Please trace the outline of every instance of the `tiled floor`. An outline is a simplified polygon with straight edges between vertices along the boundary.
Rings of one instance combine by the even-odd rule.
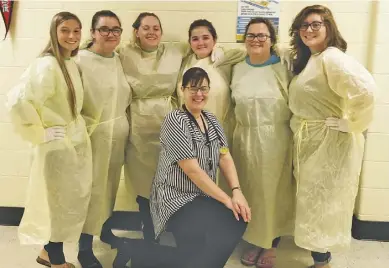
[[[389,268],[389,243],[374,242],[366,241],[358,241],[354,240],[348,253],[340,254],[333,254],[332,268]],[[40,246],[21,246],[17,238],[17,228],[0,226],[0,264],[0,268],[41,268],[44,267],[35,263],[36,256],[40,249]],[[281,243],[279,248],[276,268],[305,268],[309,265],[312,264],[309,253],[296,247],[293,242],[293,238],[284,238]],[[99,241],[96,241],[94,246],[97,257],[101,260],[104,268],[111,268],[112,261],[115,255],[115,251]],[[226,268],[238,268],[245,267],[240,264],[239,257],[244,247],[243,242],[236,250],[226,266]],[[65,245],[65,249],[67,260],[74,263],[77,268],[81,268],[76,259],[76,245]],[[171,237],[167,236],[162,240],[166,243],[171,243]],[[128,232],[120,232],[120,235],[128,235]]]

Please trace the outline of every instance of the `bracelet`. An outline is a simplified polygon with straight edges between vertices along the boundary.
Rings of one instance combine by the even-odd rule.
[[[241,190],[241,189],[238,185],[237,187],[233,187],[231,190],[232,193],[233,191],[239,189],[237,190]]]

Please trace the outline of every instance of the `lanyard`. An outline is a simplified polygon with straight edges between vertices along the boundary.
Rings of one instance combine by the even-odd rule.
[[[208,146],[210,143],[209,134],[207,126],[205,123],[204,119],[203,117],[205,116],[202,111],[200,117],[203,123],[204,127],[204,133],[206,137],[206,140]],[[187,114],[189,118],[197,127],[200,131],[201,132],[202,132],[200,127],[197,121],[194,117],[187,109],[184,104],[183,107],[183,108]]]
[[[206,125],[203,117],[207,117],[206,116],[202,110],[201,113],[200,117],[202,121],[204,126],[204,130],[206,138],[206,146],[208,147],[209,155],[208,166],[209,164],[209,168],[211,171],[213,167],[213,163],[211,155],[212,151],[211,150],[211,145],[209,135],[209,128],[207,128],[207,125]],[[189,112],[185,105],[182,106],[182,107],[191,121],[194,123],[199,130],[201,132],[202,132],[200,127],[197,121],[193,115]]]

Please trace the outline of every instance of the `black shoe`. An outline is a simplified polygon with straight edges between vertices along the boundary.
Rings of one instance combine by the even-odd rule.
[[[131,256],[133,249],[134,245],[133,243],[133,239],[125,238],[121,238],[119,243],[116,248],[117,248],[117,254],[114,260],[113,264],[113,268],[128,268],[130,267],[126,266],[129,261],[131,260]]]
[[[130,240],[129,238],[119,237],[116,236],[112,234],[101,234],[100,239],[103,242],[110,245],[111,247],[111,249],[117,249],[125,244]]]
[[[83,251],[79,251],[78,256],[79,257],[77,257],[82,267],[83,268],[103,268],[101,264],[94,254],[92,250],[81,250]]]

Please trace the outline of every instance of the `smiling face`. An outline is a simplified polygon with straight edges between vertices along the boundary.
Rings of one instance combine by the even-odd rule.
[[[91,34],[95,45],[101,48],[101,50],[109,52],[113,52],[119,44],[121,40],[121,27],[119,22],[116,18],[112,17],[100,17],[94,29],[91,30]]]
[[[216,42],[207,27],[203,26],[199,26],[201,27],[197,27],[191,31],[190,41],[190,45],[192,50],[196,55],[197,57],[201,59],[210,56],[214,46]]]
[[[205,78],[196,85],[189,83],[184,87],[182,88],[185,106],[191,111],[194,112],[199,112],[203,109],[206,104],[208,99],[209,90],[209,85],[208,81]]]
[[[315,13],[310,13],[306,18],[300,27],[299,34],[301,39],[306,46],[310,49],[312,53],[323,51],[327,45],[327,30],[325,26],[322,18],[319,14]]]
[[[77,21],[73,19],[63,21],[61,24],[58,25],[57,30],[57,36],[60,49],[64,57],[70,57],[72,51],[77,49],[80,43],[81,35],[81,26]]]
[[[152,16],[147,16],[142,19],[139,29],[135,30],[136,37],[139,39],[140,44],[143,49],[148,50],[153,50],[157,48],[161,40],[162,32],[159,20],[156,17]]]
[[[245,45],[249,56],[255,55],[270,54],[272,44],[269,30],[266,24],[262,23],[255,23],[250,25],[247,31],[246,37],[245,40]],[[261,38],[266,38],[266,41],[260,41]],[[254,39],[251,38],[254,37]]]

